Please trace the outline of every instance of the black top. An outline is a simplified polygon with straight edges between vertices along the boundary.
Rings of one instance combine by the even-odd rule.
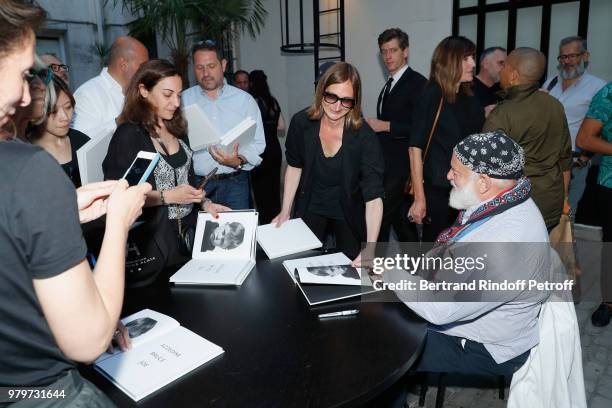
[[[259,107],[262,117],[266,146],[264,152],[260,155],[263,160],[262,164],[266,161],[278,161],[282,160],[282,154],[280,144],[277,135],[278,123],[281,111],[280,105],[278,104],[277,100],[273,98],[273,103],[271,107],[261,98],[256,98],[256,101]]]
[[[424,76],[408,67],[389,93],[383,106],[382,99],[385,87],[381,90],[378,100],[378,119],[390,122],[390,132],[378,132],[385,161],[385,179],[394,178],[405,179],[409,173],[408,143],[412,127],[412,113],[416,105],[420,103],[420,95],[427,81]]]
[[[501,89],[499,83],[495,83],[492,87],[488,87],[476,77],[474,79],[472,89],[475,95],[483,107],[498,103],[501,99],[497,94]]]
[[[115,132],[111,140],[107,154],[102,164],[104,173],[105,179],[120,179],[135,159],[139,151],[144,151],[157,153],[153,142],[145,129],[138,125],[126,122],[120,125]],[[176,154],[168,156],[162,154],[162,158],[175,169],[185,164],[186,157],[186,153],[181,146]],[[195,186],[195,176],[192,165],[189,165],[189,184]],[[153,187],[153,191],[157,189],[153,171],[147,180]],[[189,146],[187,136],[182,139]]]
[[[365,213],[365,202],[384,196],[383,183],[384,161],[378,139],[372,129],[364,122],[359,130],[344,129],[342,140],[342,163],[340,203],[345,220],[358,240],[365,241],[366,236]],[[312,194],[315,158],[319,150],[320,120],[310,120],[304,109],[293,116],[288,131],[285,145],[287,162],[290,166],[303,169],[297,192],[295,207],[295,216],[300,217],[306,213]]]
[[[4,180],[0,183],[0,283],[0,320],[0,386],[23,386],[46,385],[55,381],[67,370],[75,365],[65,357],[58,347],[47,323],[33,287],[33,279],[45,279],[54,277],[77,265],[85,258],[87,249],[81,233],[75,189],[58,165],[56,160],[40,147],[19,143],[1,142],[0,147],[0,172]]]
[[[71,180],[75,187],[77,188],[81,186],[81,181],[80,174],[76,152],[81,147],[91,139],[81,132],[77,130],[71,128],[68,132],[68,136],[70,140],[71,146],[71,161],[60,165]]]
[[[484,109],[479,103],[476,97],[464,95],[461,91],[453,104],[444,101],[436,130],[430,144],[428,155],[425,159],[423,174],[425,183],[437,187],[450,188],[450,184],[447,178],[447,174],[450,169],[450,162],[454,146],[470,134],[481,132],[484,121]],[[429,83],[421,95],[421,101],[414,111],[413,120],[413,131],[409,142],[410,146],[419,147],[424,152],[442,94],[440,87],[435,83]]]
[[[318,143],[319,151],[315,158],[313,169],[313,183],[311,200],[308,206],[308,212],[334,219],[343,220],[344,216],[340,204],[342,164],[342,146],[334,156],[330,157],[325,157],[320,140]]]

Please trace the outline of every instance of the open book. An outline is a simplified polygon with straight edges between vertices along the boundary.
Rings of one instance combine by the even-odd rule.
[[[350,265],[330,265],[328,266],[313,266],[297,268],[297,271],[300,283],[305,284],[347,285],[361,285],[361,268],[356,268]]]
[[[117,351],[113,354],[105,353],[96,360],[94,368],[107,378],[136,402],[205,363],[224,353],[222,348],[183,327],[175,320],[165,315],[149,309],[145,309],[121,320],[128,329],[132,342],[132,348],[125,352]]]
[[[304,222],[301,218],[297,218],[289,220],[282,224],[280,228],[277,228],[275,223],[259,226],[257,229],[257,240],[259,244],[269,258],[273,259],[321,247],[322,243]]]
[[[192,255],[192,259],[188,262],[171,277],[169,281],[179,284],[222,285],[241,285],[255,265],[256,232],[258,213],[253,210],[247,211],[232,211],[219,213],[219,218],[215,219],[210,214],[203,212],[198,213],[197,224]]]
[[[345,266],[347,270],[350,268],[351,260],[342,253],[334,253],[325,255],[303,258],[287,260],[283,262],[283,265],[306,299],[311,306],[375,292],[375,290],[370,279],[367,275],[355,285],[350,285],[327,282],[316,282],[316,284],[309,284],[300,280],[300,270],[315,268],[328,268],[331,266]]]
[[[223,135],[197,104],[191,104],[183,108],[184,116],[188,124],[188,135],[191,148],[195,151],[201,150],[211,146],[224,149],[227,153],[231,153],[234,145],[238,143],[239,147],[247,145],[254,140],[256,129],[256,122],[252,117],[247,117]]]
[[[103,181],[104,179],[102,164],[107,154],[108,148],[113,135],[114,135],[114,130],[98,137],[92,138],[80,148],[77,150],[77,158],[81,180],[81,184],[84,185],[89,183]]]

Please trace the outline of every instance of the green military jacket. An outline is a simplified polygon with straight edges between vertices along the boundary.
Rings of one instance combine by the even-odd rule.
[[[503,100],[489,115],[484,124],[483,132],[501,129],[524,149],[525,159],[525,174],[532,182],[532,197],[540,210],[548,228],[558,224],[563,208],[564,196],[563,171],[571,171],[572,163],[571,140],[564,108],[559,101],[545,92],[539,90],[538,83],[513,86],[500,92]]]

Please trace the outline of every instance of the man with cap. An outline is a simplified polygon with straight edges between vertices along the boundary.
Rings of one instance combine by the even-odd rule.
[[[543,281],[560,263],[548,244],[548,234],[543,218],[530,195],[531,185],[529,179],[523,176],[524,155],[521,147],[501,131],[470,135],[454,147],[450,170],[447,176],[452,186],[449,204],[460,211],[457,219],[451,227],[439,235],[436,246],[424,257],[442,257],[444,263],[450,257],[456,260],[458,256],[483,257],[484,271],[471,274],[458,269],[458,265],[449,270],[420,268],[414,276],[405,273],[400,276],[419,281],[424,277],[428,281],[476,280],[477,289],[481,278],[496,282],[532,279]],[[528,291],[526,287],[515,290],[499,291],[477,290],[469,295],[449,295],[449,291],[405,290],[395,292],[406,305],[430,323],[422,355],[415,367],[417,371],[440,372],[463,372],[473,374],[502,375],[511,376],[526,360],[530,350],[539,343],[537,320],[541,305],[549,296],[550,291]],[[393,271],[383,279],[392,279]]]

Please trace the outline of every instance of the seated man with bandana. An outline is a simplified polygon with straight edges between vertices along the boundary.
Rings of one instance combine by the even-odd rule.
[[[454,265],[449,268],[441,266],[442,262],[425,269],[423,265],[410,273],[399,269],[384,272],[383,281],[412,280],[417,290],[394,290],[399,298],[411,309],[430,323],[422,355],[414,366],[415,371],[440,372],[510,376],[524,364],[532,348],[539,343],[538,317],[542,303],[551,295],[550,287],[529,287],[529,282],[546,283],[558,279],[564,272],[557,256],[548,243],[548,233],[542,216],[530,195],[531,185],[529,179],[523,176],[524,155],[521,147],[501,131],[471,135],[454,147],[450,170],[447,176],[453,186],[448,204],[460,211],[457,219],[451,227],[440,234],[433,249],[424,255],[424,259],[440,259]],[[454,286],[450,288],[434,285],[443,282],[461,283],[466,284],[475,282],[475,288]],[[479,286],[482,282],[499,284],[505,282],[515,283],[514,287]],[[468,266],[467,258],[475,260]]]

